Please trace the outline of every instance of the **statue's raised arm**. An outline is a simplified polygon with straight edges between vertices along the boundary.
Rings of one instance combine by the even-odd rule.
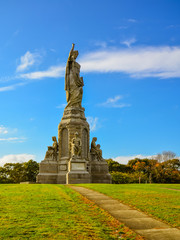
[[[73,43],[72,42],[72,47],[69,54],[68,60],[69,61],[67,62],[72,61],[72,57],[74,49],[75,44]]]
[[[79,54],[77,50],[74,50],[74,48],[75,44],[73,42],[72,47],[70,51],[66,66],[65,81],[66,99],[68,104],[67,104],[66,108],[71,107],[76,107],[81,108],[81,104],[83,92],[83,90],[82,88],[84,84],[83,82],[83,78],[81,77],[80,76],[80,66],[76,61],[76,59],[78,55]]]

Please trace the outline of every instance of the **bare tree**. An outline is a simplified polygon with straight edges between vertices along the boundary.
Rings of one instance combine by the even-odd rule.
[[[158,162],[162,162],[170,160],[175,158],[176,154],[174,152],[170,151],[163,151],[162,153],[158,153],[156,156],[156,160],[158,160]]]

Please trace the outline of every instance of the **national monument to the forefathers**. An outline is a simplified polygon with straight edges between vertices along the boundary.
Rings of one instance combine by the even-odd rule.
[[[85,183],[111,183],[111,175],[109,174],[107,162],[102,158],[102,151],[99,144],[96,144],[97,138],[94,136],[90,145],[89,125],[85,118],[84,109],[81,105],[83,94],[83,85],[84,87],[83,77],[80,77],[80,65],[75,61],[78,55],[78,51],[74,50],[74,44],[73,44],[67,61],[65,77],[65,85],[67,105],[64,110],[63,116],[58,127],[58,142],[56,137],[52,137],[53,145],[48,147],[44,160],[40,164],[40,169],[37,178],[38,183],[66,184]]]

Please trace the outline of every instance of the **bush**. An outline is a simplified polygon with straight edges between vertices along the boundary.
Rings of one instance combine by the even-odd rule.
[[[135,172],[133,173],[129,173],[117,172],[113,172],[111,173],[112,179],[112,183],[114,184],[118,184],[135,183],[139,183],[139,174]],[[147,183],[147,175],[142,173],[141,176],[141,183]]]

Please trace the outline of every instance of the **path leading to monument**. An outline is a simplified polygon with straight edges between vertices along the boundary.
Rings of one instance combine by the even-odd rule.
[[[161,189],[166,189],[176,191],[180,191],[180,189],[176,189],[168,188],[162,188],[161,186]]]
[[[86,188],[75,186],[70,186],[70,187],[84,196],[88,199],[94,202],[101,208],[107,211],[114,217],[139,234],[149,240],[179,240],[180,238],[180,230],[176,229],[177,228],[172,228],[168,225],[162,222],[152,218],[147,215],[132,208],[127,205],[121,203],[117,200],[111,198],[103,194]]]

